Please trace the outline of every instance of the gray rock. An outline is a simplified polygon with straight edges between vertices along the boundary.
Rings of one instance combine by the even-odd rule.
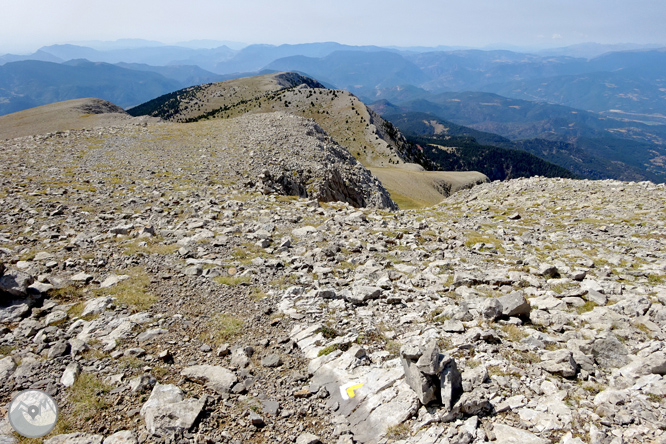
[[[542,439],[530,432],[503,424],[495,423],[493,426],[493,432],[496,438],[495,443],[498,444],[548,444],[548,440]]]
[[[426,405],[433,402],[440,403],[449,410],[462,394],[462,379],[454,359],[446,355],[440,354],[439,347],[433,342],[421,348],[420,353],[415,351],[413,347],[409,346],[401,348],[401,359],[407,384],[414,390],[422,404]]]
[[[229,370],[220,366],[204,365],[198,365],[189,367],[182,370],[181,375],[189,379],[199,383],[202,383],[211,388],[220,394],[227,394],[238,380],[235,374]]]
[[[249,411],[250,420],[253,426],[258,427],[264,427],[266,424],[263,418],[259,414],[252,410]]]
[[[464,391],[472,391],[475,387],[479,386],[484,383],[491,381],[486,367],[482,365],[472,368],[467,370],[462,373],[462,378]]]
[[[315,227],[311,226],[306,226],[298,228],[292,230],[292,234],[297,237],[304,237],[309,236],[317,232],[318,231]]]
[[[354,288],[345,298],[348,302],[359,305],[373,299],[378,299],[381,295],[383,290],[379,287],[369,286],[359,286]]]
[[[113,227],[109,230],[109,233],[119,235],[117,234],[123,235],[127,235],[134,228],[134,224],[126,224],[124,225],[120,225]]]
[[[539,275],[543,276],[547,278],[555,278],[559,277],[559,272],[556,266],[549,264],[542,264],[539,268],[539,272],[538,270]]]
[[[93,276],[83,272],[80,273],[76,274],[70,278],[71,281],[79,283],[87,283],[93,280]]]
[[[566,378],[572,378],[576,376],[577,372],[577,365],[573,358],[572,352],[566,349],[545,352],[541,357],[541,367],[550,373],[559,374]]]
[[[130,276],[126,275],[119,275],[111,274],[100,284],[100,288],[108,288],[116,285],[124,280],[129,279]]]
[[[19,442],[18,441],[14,436],[10,435],[0,434],[0,444],[16,444]]]
[[[494,298],[488,298],[481,303],[480,309],[482,316],[487,319],[492,320],[496,320],[502,316],[502,304],[498,299]]]
[[[80,365],[76,362],[71,362],[73,363],[68,364],[60,380],[61,384],[66,387],[71,387],[75,382],[81,371]]]
[[[141,343],[147,343],[151,341],[158,336],[168,333],[168,330],[160,328],[153,328],[147,330],[143,332],[137,336],[137,340]]]
[[[202,274],[203,272],[203,267],[201,264],[198,264],[185,268],[183,272],[185,275],[192,276],[198,276]]]
[[[583,297],[587,300],[592,302],[600,306],[602,306],[606,305],[607,301],[607,296],[595,290],[591,289],[587,291],[587,292]]]
[[[299,435],[296,440],[296,444],[321,444],[320,438],[317,436],[313,434],[309,433],[306,432]]]
[[[154,387],[157,381],[152,375],[142,375],[135,378],[129,381],[129,386],[132,393],[140,393],[148,390]]]
[[[103,440],[103,436],[99,435],[82,433],[73,433],[67,434],[57,435],[51,438],[44,440],[44,444],[102,444]]]
[[[262,401],[263,411],[267,414],[274,417],[277,416],[278,413],[280,409],[280,405],[278,402],[269,400],[264,400],[266,401]]]
[[[278,367],[282,365],[282,361],[279,355],[275,354],[270,354],[261,359],[261,364],[262,366],[271,368]]]
[[[166,385],[156,384],[149,399],[141,408],[141,415],[144,416],[148,432],[154,435],[158,434],[161,435],[172,433],[179,430],[190,430],[196,421],[204,406],[204,401],[193,399],[185,399],[181,390],[177,387],[173,385]]]
[[[53,344],[49,349],[47,354],[47,358],[52,359],[63,356],[70,353],[70,344],[66,341],[62,340]]]
[[[138,440],[135,432],[128,430],[124,430],[115,433],[104,439],[103,444],[137,444]]]
[[[81,315],[83,317],[87,316],[100,314],[106,310],[113,302],[113,298],[107,296],[103,296],[91,300],[87,302]]]
[[[498,298],[499,301],[502,307],[502,316],[529,316],[531,309],[529,302],[526,299],[522,291],[514,291],[508,295]]]
[[[50,284],[41,282],[35,282],[29,286],[28,289],[29,291],[38,293],[44,295],[46,294],[54,288],[54,286]]]
[[[13,374],[17,367],[16,363],[13,357],[9,356],[0,359],[0,381],[6,381]]]
[[[0,308],[0,323],[13,323],[19,321],[30,313],[30,309],[29,305],[25,303],[17,304],[4,308]]]
[[[490,402],[486,393],[483,389],[477,388],[470,392],[463,393],[457,401],[449,413],[443,417],[444,422],[448,422],[460,417],[480,417],[487,416],[493,413],[493,406]]]
[[[87,343],[83,340],[77,338],[73,338],[69,340],[70,346],[70,353],[73,357],[81,354],[90,349]]]
[[[662,375],[666,375],[666,352],[661,351],[653,353],[649,356],[643,360],[642,368],[644,368],[647,373]]]
[[[22,271],[11,269],[6,269],[4,273],[0,278],[0,302],[12,300],[6,296],[3,299],[3,292],[10,296],[21,298],[27,296],[28,288],[34,282],[34,278],[30,275]]]
[[[597,364],[602,367],[611,368],[619,368],[629,363],[628,352],[625,346],[619,341],[615,335],[611,333],[607,333],[605,337],[599,338],[595,340],[592,346],[592,354]]]
[[[67,319],[67,313],[63,311],[59,310],[55,310],[48,314],[44,320],[44,324],[47,326],[59,323]]]

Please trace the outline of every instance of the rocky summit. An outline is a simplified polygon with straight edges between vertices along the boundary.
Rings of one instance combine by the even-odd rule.
[[[436,207],[398,211],[383,185],[311,120],[280,112],[185,124],[129,120],[113,126],[78,129],[0,141],[0,333],[0,443],[31,442],[12,432],[5,410],[14,395],[28,388],[44,390],[56,399],[61,417],[45,443],[390,443],[413,444],[446,443],[666,443],[666,188],[663,184],[532,178],[482,184],[453,194]]]

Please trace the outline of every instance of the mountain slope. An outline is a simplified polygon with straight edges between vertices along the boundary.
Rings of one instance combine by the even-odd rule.
[[[373,173],[381,177],[381,168],[402,169],[401,179],[394,182],[400,189],[388,189],[394,195],[400,195],[403,203],[411,207],[437,203],[449,194],[453,186],[438,186],[440,182],[450,179],[440,175],[433,182],[432,175],[409,166],[414,163],[427,163],[420,150],[408,142],[394,126],[380,117],[366,106],[355,96],[347,91],[326,89],[319,82],[295,73],[276,73],[189,88],[160,97],[129,110],[132,115],[149,115],[177,122],[194,122],[213,119],[228,119],[251,113],[285,112],[314,120],[337,142],[346,148],[362,165],[372,168]],[[480,174],[466,178],[455,178],[460,182],[471,184],[487,179]],[[431,189],[426,199],[409,200],[415,196],[423,196],[425,188]]]
[[[422,112],[429,113],[441,119],[488,133],[494,133],[519,143],[513,147],[529,148],[531,153],[557,164],[583,177],[592,178],[612,178],[624,180],[651,180],[659,182],[666,181],[666,125],[648,125],[605,118],[597,114],[563,106],[512,99],[489,93],[478,92],[433,94],[426,99],[415,100],[392,105],[381,102],[377,109],[387,114],[410,112]]]
[[[536,176],[574,178],[574,174],[562,167],[527,152],[518,144],[500,136],[479,131],[445,121],[427,113],[404,113],[384,116],[401,130],[411,142],[418,144],[427,160],[432,164],[433,168],[448,171],[478,171],[484,174],[491,180],[506,180],[511,178]]]
[[[90,129],[100,127],[122,126],[128,124],[143,124],[157,119],[146,117],[139,118],[130,116],[121,108],[110,102],[94,98],[85,98],[54,103],[37,107],[6,115],[0,117],[0,139],[9,139],[20,137],[73,130]]]
[[[282,111],[313,119],[339,143],[346,147],[365,166],[384,166],[415,161],[416,152],[409,152],[410,147],[393,127],[365,106],[358,98],[346,91],[327,89],[316,80],[294,73],[276,73],[187,88],[155,99],[127,111],[132,115],[148,115],[178,122],[189,122],[217,118],[229,118],[249,113],[260,113]]]
[[[0,67],[0,115],[14,112],[50,103],[79,98],[96,97],[113,102],[123,107],[135,105],[151,98],[179,88],[180,84],[174,80],[168,79],[157,73],[131,70],[108,64],[80,61],[64,64],[36,61],[20,61],[6,64]]]

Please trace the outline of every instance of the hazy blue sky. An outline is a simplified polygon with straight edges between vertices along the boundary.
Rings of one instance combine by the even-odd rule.
[[[328,41],[360,45],[366,44],[408,46],[464,45],[482,47],[488,45],[505,44],[527,46],[560,46],[592,41],[603,43],[654,43],[666,45],[666,0],[455,0],[234,0],[21,0],[0,0],[0,52],[28,52],[49,44],[88,40],[113,40],[121,38],[139,38],[163,41],[167,43],[195,39],[231,40],[252,43],[296,43]]]

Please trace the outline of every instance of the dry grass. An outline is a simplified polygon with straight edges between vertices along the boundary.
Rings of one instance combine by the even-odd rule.
[[[154,238],[142,238],[131,241],[126,247],[123,253],[127,255],[150,254],[167,255],[174,253],[179,248],[177,244],[164,244],[162,238]]]
[[[125,272],[131,277],[111,287],[103,289],[96,289],[92,292],[98,296],[108,295],[114,297],[117,303],[127,305],[134,311],[141,311],[149,309],[157,300],[156,296],[148,292],[148,288],[150,284],[150,277],[142,267],[135,267]]]
[[[210,329],[212,336],[216,343],[220,344],[233,338],[239,334],[242,330],[244,323],[241,318],[227,314],[220,314],[212,319],[210,322]]]
[[[388,427],[386,434],[386,438],[390,440],[402,440],[408,438],[410,435],[410,426],[406,423],[402,423],[400,424]]]
[[[248,276],[219,276],[214,278],[215,282],[222,285],[233,286],[237,286],[245,283],[249,283],[252,279]]]

